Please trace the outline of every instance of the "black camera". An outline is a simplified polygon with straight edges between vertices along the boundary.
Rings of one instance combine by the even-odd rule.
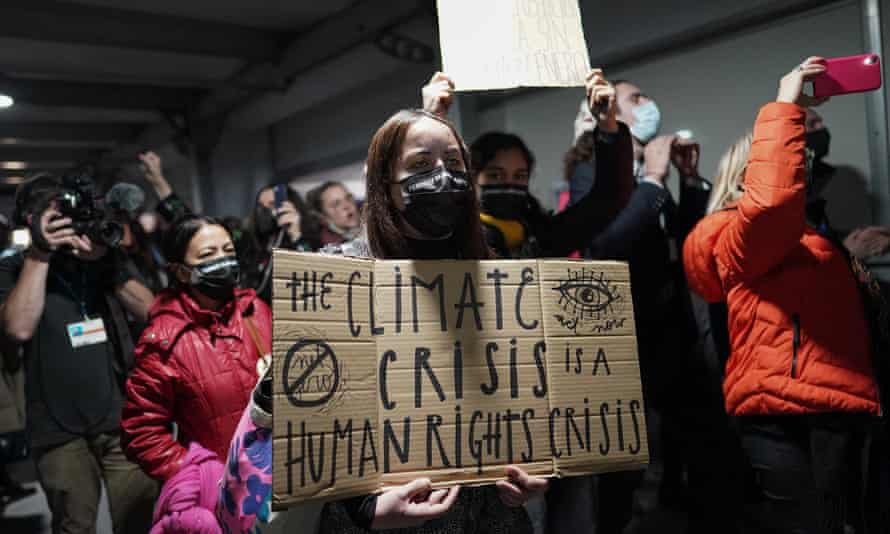
[[[86,236],[94,243],[116,248],[120,243],[125,233],[122,225],[109,218],[105,210],[100,207],[94,191],[94,182],[88,169],[79,169],[65,173],[62,177],[60,187],[56,193],[47,198],[46,206],[34,211],[42,214],[53,201],[61,215],[72,220],[71,226],[75,234]],[[31,232],[42,248],[49,248],[40,229],[40,217],[34,217]]]

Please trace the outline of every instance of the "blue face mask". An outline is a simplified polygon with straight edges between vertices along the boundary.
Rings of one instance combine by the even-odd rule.
[[[632,110],[635,120],[634,125],[630,127],[631,134],[642,143],[646,143],[656,136],[660,128],[660,122],[661,120],[660,111],[654,101],[650,101],[645,104],[638,106]]]

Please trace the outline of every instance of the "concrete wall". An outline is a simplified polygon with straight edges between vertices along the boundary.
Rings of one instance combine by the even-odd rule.
[[[213,215],[222,216],[232,215],[243,217],[248,215],[256,194],[260,187],[273,181],[273,154],[270,143],[269,131],[265,128],[253,129],[225,129],[211,159],[212,180],[202,180],[202,195],[205,200],[205,211]]]

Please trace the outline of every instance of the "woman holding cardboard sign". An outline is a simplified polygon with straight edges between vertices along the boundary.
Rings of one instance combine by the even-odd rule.
[[[492,257],[483,237],[473,185],[468,179],[466,149],[452,125],[440,117],[420,110],[407,110],[395,114],[378,130],[371,143],[367,164],[366,236],[324,251],[333,253],[387,259],[486,259]],[[420,478],[378,494],[328,503],[321,514],[320,532],[341,534],[390,529],[412,528],[417,533],[457,533],[472,532],[530,534],[533,528],[522,505],[532,496],[542,493],[548,486],[547,480],[531,476],[518,466],[506,466],[503,479],[488,487],[434,489],[430,478]],[[268,440],[272,408],[270,384],[266,381],[264,396],[262,382],[233,439],[221,502],[227,503],[220,516],[232,530],[249,531],[256,522],[268,519],[268,490],[260,503],[256,491],[251,491],[249,480],[259,480],[267,489],[271,484],[271,472],[262,470],[271,464],[272,447],[259,447],[253,454],[245,453],[246,443],[257,443],[255,436],[261,434]],[[291,512],[305,517],[300,527],[312,531],[310,506],[304,505]],[[291,525],[290,516],[272,521]],[[251,455],[252,461],[239,460]],[[249,506],[238,505],[247,501]]]
[[[425,90],[424,99],[427,112],[403,111],[390,118],[376,133],[371,143],[367,163],[366,238],[343,246],[341,253],[388,259],[402,258],[425,259],[483,259],[491,256],[480,214],[476,180],[471,179],[468,152],[459,135],[441,115],[450,100],[449,81],[442,74],[432,79],[438,90]],[[376,507],[369,507],[369,498],[328,505],[323,522],[323,532],[343,532],[345,524],[354,521],[359,511],[365,510],[365,526],[384,528],[415,526],[440,514],[438,518],[421,528],[422,532],[464,532],[468,524],[475,525],[474,532],[530,532],[531,526],[522,504],[547,489],[547,480],[530,476],[517,466],[509,466],[505,472],[507,478],[490,488],[464,488],[452,509],[445,513],[439,504],[455,499],[454,490],[429,492],[429,480],[419,480],[376,497]],[[613,141],[620,144],[622,132],[614,118],[614,90],[598,70],[593,70],[587,78],[587,91],[591,105],[604,104],[601,127],[619,137]],[[417,496],[425,497],[422,512],[411,517]]]
[[[367,199],[365,217],[366,237],[340,247],[340,253],[386,259],[483,259],[492,257],[481,227],[474,183],[469,179],[467,150],[453,126],[443,118],[428,112],[413,110],[396,113],[378,130],[371,142],[367,163]],[[511,466],[505,469],[506,478],[492,487],[439,490],[432,491],[429,479],[420,479],[378,495],[328,504],[322,516],[322,532],[358,532],[360,527],[378,529],[418,527],[417,532],[441,533],[466,532],[466,524],[476,524],[475,532],[531,532],[531,524],[522,506],[532,495],[542,493],[548,485],[546,480],[530,476],[519,467]]]
[[[468,151],[454,127],[440,115],[420,110],[405,110],[395,114],[377,131],[371,142],[367,160],[367,186],[364,235],[357,240],[323,250],[329,253],[384,259],[486,259],[494,257],[484,237],[474,182],[469,177]],[[504,467],[504,478],[493,486],[464,488],[434,489],[430,479],[421,478],[378,494],[328,503],[322,513],[320,531],[324,533],[355,533],[370,530],[411,528],[418,533],[462,533],[467,532],[525,534],[532,532],[531,522],[522,505],[547,490],[548,481],[528,474],[520,467],[512,465]],[[235,433],[229,465],[245,465],[247,470],[231,469],[237,476],[225,477],[223,501],[231,504],[229,516],[222,514],[223,519],[242,530],[249,529],[265,512],[249,517],[239,513],[240,495],[249,495],[245,483],[254,474],[263,481],[263,473],[252,473],[248,463],[237,461],[243,456],[240,432]],[[592,101],[613,101],[611,87],[597,71],[589,77],[588,91]],[[271,414],[271,395],[267,393],[264,410],[248,408],[244,417],[261,412]],[[258,464],[266,467],[271,459],[271,447],[262,447]],[[270,426],[269,417],[260,417],[265,423],[254,421],[243,425],[249,433],[253,427]]]

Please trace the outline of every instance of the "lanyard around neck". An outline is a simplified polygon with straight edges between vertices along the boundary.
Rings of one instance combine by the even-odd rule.
[[[82,316],[86,319],[88,319],[87,307],[87,278],[86,273],[83,269],[79,269],[81,277],[80,290],[79,292],[75,292],[74,287],[61,275],[55,271],[51,271],[68,295],[77,302]]]

